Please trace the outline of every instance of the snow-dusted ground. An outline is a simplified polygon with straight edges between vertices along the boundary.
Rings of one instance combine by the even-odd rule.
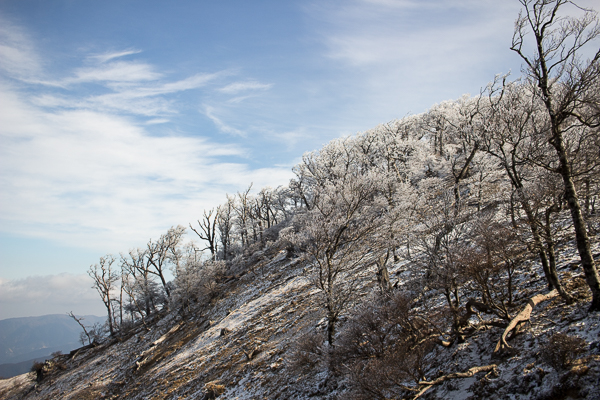
[[[335,385],[325,385],[328,373],[322,369],[303,376],[290,368],[294,345],[304,333],[315,330],[323,316],[317,293],[305,271],[308,266],[299,260],[286,258],[283,252],[262,260],[243,276],[225,286],[223,295],[212,304],[205,307],[192,319],[183,321],[174,313],[163,316],[149,332],[140,327],[128,337],[80,352],[71,358],[67,356],[53,361],[51,371],[41,383],[36,384],[31,373],[0,382],[0,399],[188,399],[203,398],[207,382],[222,387],[222,399],[299,399],[312,398],[345,399],[348,385],[342,379]],[[438,347],[430,357],[427,379],[434,379],[443,374],[466,371],[471,367],[496,364],[495,372],[447,381],[433,387],[423,395],[423,399],[548,399],[581,396],[591,399],[600,398],[600,313],[588,314],[589,295],[573,244],[569,243],[559,249],[559,271],[564,282],[579,301],[568,306],[558,297],[539,304],[533,311],[530,322],[509,344],[515,349],[515,356],[501,359],[493,358],[493,349],[503,330],[495,327],[478,330],[463,343],[446,348]],[[584,339],[589,347],[574,367],[559,372],[540,360],[539,349],[557,331]],[[547,292],[540,267],[535,260],[526,264],[519,280],[517,298],[522,306],[531,295]],[[398,280],[400,288],[409,289],[421,275],[412,262],[401,262],[390,269],[393,284]],[[374,276],[368,270],[362,291],[375,285]],[[441,296],[431,293],[432,298],[443,306]],[[594,253],[600,252],[600,245],[594,243]]]

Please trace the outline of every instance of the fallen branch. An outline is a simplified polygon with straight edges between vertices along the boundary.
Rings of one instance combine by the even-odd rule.
[[[516,328],[520,324],[529,320],[533,309],[537,304],[555,297],[559,294],[556,289],[546,294],[538,294],[530,298],[526,306],[512,319],[502,335],[495,348],[493,354],[498,355],[503,351],[511,348],[506,341],[508,334]]]
[[[180,323],[172,327],[168,332],[164,334],[158,339],[151,344],[151,348],[152,347],[156,346],[164,341],[172,334],[178,331],[184,324],[184,322],[180,322]]]
[[[184,322],[180,322],[180,323],[171,328],[170,330],[152,343],[148,349],[144,351],[138,356],[135,364],[134,371],[138,370],[148,362],[152,357],[149,356],[156,350],[157,346],[163,342],[171,335],[179,330],[184,324]]]
[[[495,364],[490,364],[492,365],[480,366],[471,368],[465,372],[447,374],[432,381],[419,381],[419,385],[426,386],[417,393],[413,399],[414,400],[418,398],[424,394],[428,390],[435,385],[439,384],[445,381],[450,379],[465,378],[471,377],[480,372],[489,372],[494,370],[498,366]]]

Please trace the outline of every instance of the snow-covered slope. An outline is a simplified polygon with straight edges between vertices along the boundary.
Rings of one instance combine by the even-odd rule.
[[[332,374],[323,363],[304,373],[293,367],[296,344],[305,333],[323,330],[323,312],[305,262],[285,252],[272,249],[261,254],[255,264],[245,266],[243,272],[223,283],[220,296],[208,304],[199,306],[193,317],[182,319],[176,312],[166,313],[152,322],[149,332],[140,325],[126,336],[47,361],[42,381],[36,382],[34,373],[0,381],[0,399],[193,399],[304,399],[308,398],[349,399],[351,383],[346,376]],[[480,327],[467,336],[464,342],[436,348],[428,357],[425,375],[429,383],[444,375],[448,378],[424,392],[420,398],[439,399],[525,399],[600,398],[600,314],[588,314],[589,294],[571,244],[563,247],[559,272],[567,287],[577,298],[577,302],[568,306],[557,296],[534,307],[530,320],[509,343],[513,351],[503,357],[494,357],[493,351],[504,329],[496,327]],[[585,340],[585,350],[568,369],[555,368],[543,361],[541,351],[551,334],[562,332]],[[533,260],[527,264],[526,281],[517,284],[516,302],[522,308],[532,295],[547,292],[539,265]],[[420,276],[411,262],[401,262],[391,269],[393,283],[398,281],[398,290],[409,289]],[[467,376],[450,375],[481,366],[491,366],[486,371]],[[362,292],[376,284],[373,271],[366,271]]]

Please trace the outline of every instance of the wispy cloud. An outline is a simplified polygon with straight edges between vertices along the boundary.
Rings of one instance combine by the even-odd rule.
[[[75,71],[75,77],[65,80],[65,83],[102,82],[128,82],[151,81],[161,78],[162,74],[156,72],[152,66],[146,63],[126,61],[117,61],[106,64],[102,64],[98,66],[79,69]]]
[[[281,142],[283,142],[287,149],[291,149],[295,146],[302,140],[306,140],[310,135],[303,129],[299,129],[293,131],[277,132],[271,135]]]
[[[145,96],[163,94],[171,93],[199,88],[204,86],[210,82],[223,75],[223,73],[207,73],[203,74],[197,74],[191,77],[174,82],[164,84],[155,88],[145,88],[137,92],[141,95]]]
[[[471,62],[475,61],[474,57],[485,57],[489,51],[484,51],[491,40],[505,40],[495,36],[504,29],[512,30],[512,16],[505,20],[482,18],[493,10],[499,15],[512,15],[500,11],[497,2],[468,0],[451,3],[437,0],[425,2],[382,0],[364,0],[351,2],[344,7],[329,11],[328,21],[332,23],[322,31],[330,56],[360,66],[365,65],[394,66],[405,70],[407,63],[412,67],[416,64],[422,67],[434,68],[439,65],[456,67],[456,60],[465,56],[467,50],[477,49],[484,50],[483,54],[470,54]]]
[[[215,108],[211,106],[204,106],[204,113],[214,124],[221,132],[241,136],[246,136],[245,132],[242,131],[223,122],[221,118],[217,116],[217,112]]]
[[[169,119],[161,118],[156,118],[146,121],[147,126],[148,125],[151,125],[162,124],[170,122],[170,120]]]
[[[518,69],[519,61],[510,57],[508,46],[519,7],[518,2],[499,2],[491,0],[461,0],[452,2],[441,0],[416,1],[406,0],[351,0],[341,5],[337,1],[313,1],[306,9],[315,32],[315,39],[322,43],[323,56],[339,68],[340,74],[336,78],[338,87],[349,96],[361,96],[364,106],[354,111],[366,115],[402,115],[408,112],[421,112],[441,99],[457,98],[466,93],[476,93],[497,73]],[[384,123],[385,118],[372,123]]]
[[[165,227],[195,219],[199,207],[219,204],[227,192],[238,190],[250,181],[259,186],[286,182],[291,176],[289,169],[273,168],[254,170],[234,159],[245,156],[245,151],[237,145],[217,144],[201,137],[149,135],[141,124],[131,119],[104,112],[85,110],[45,110],[28,103],[18,94],[6,87],[2,87],[3,97],[0,106],[0,185],[4,188],[0,194],[0,226],[14,234],[39,236],[77,245],[118,251],[142,244],[149,236],[160,233]],[[238,135],[236,129],[223,127]]]
[[[93,55],[89,56],[88,58],[102,63],[118,58],[124,57],[130,55],[137,54],[141,53],[141,50],[136,50],[133,49],[129,50],[109,52],[106,52],[101,54]]]
[[[464,8],[475,7],[481,4],[482,0],[455,0],[451,2],[436,0],[429,0],[425,1],[421,0],[359,0],[355,3],[378,7],[384,7],[388,9],[405,10],[417,9],[426,10],[438,10],[442,9],[446,10],[452,8]]]
[[[34,49],[26,32],[18,26],[0,15],[0,69],[10,76],[17,77],[21,79],[31,79],[32,76],[39,76],[41,73],[41,61]]]
[[[175,93],[202,88],[214,80],[220,77],[221,73],[198,74],[184,79],[172,82],[155,82],[159,75],[155,76],[143,72],[139,75],[131,69],[124,68],[128,71],[113,71],[106,74],[89,72],[78,77],[64,80],[61,86],[66,88],[75,83],[82,83],[86,81],[109,81],[105,87],[111,89],[110,93],[80,97],[74,91],[60,94],[46,93],[32,96],[32,102],[38,106],[50,108],[83,109],[101,111],[123,112],[136,115],[151,116],[163,116],[177,112],[171,100],[163,96]],[[140,83],[139,80],[151,80],[151,82]],[[141,69],[149,72],[152,67]]]
[[[116,252],[144,244],[149,237],[156,237],[171,225],[184,224],[196,218],[199,210],[219,204],[227,192],[235,192],[253,181],[258,186],[283,184],[288,181],[292,171],[282,168],[251,169],[247,163],[247,150],[238,145],[218,143],[205,137],[180,133],[175,120],[179,109],[178,94],[192,90],[203,90],[204,99],[226,93],[267,89],[271,86],[247,79],[228,86],[225,80],[233,76],[231,71],[200,73],[179,79],[171,79],[152,64],[119,58],[137,55],[141,50],[125,50],[92,55],[83,61],[86,66],[60,72],[61,76],[46,74],[44,63],[24,31],[8,23],[0,23],[0,74],[5,79],[0,79],[0,187],[0,229],[12,235],[40,237],[71,245]],[[201,111],[222,132],[242,136],[246,133],[225,122],[226,118],[213,106]],[[223,92],[216,91],[224,86],[230,88]],[[45,81],[45,85],[28,85]]]
[[[265,90],[269,89],[274,85],[270,84],[264,84],[259,82],[253,81],[248,81],[246,82],[236,82],[229,84],[224,87],[219,89],[220,92],[228,94],[234,94],[245,91],[256,90]]]

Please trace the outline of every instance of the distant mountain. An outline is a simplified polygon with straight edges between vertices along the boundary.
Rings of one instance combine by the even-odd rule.
[[[42,359],[57,351],[67,352],[82,345],[79,341],[81,327],[67,315],[58,314],[35,317],[15,318],[0,320],[0,376],[7,377],[7,373],[12,370],[16,371],[25,368],[17,364],[28,363],[33,363],[33,360]],[[85,316],[83,322],[86,326],[90,326],[97,322],[105,322],[105,317]]]
[[[30,371],[32,366],[35,361],[42,362],[47,358],[45,356],[41,358],[35,358],[30,360],[18,362],[19,363],[14,363],[0,364],[0,378],[9,378],[26,373]]]

